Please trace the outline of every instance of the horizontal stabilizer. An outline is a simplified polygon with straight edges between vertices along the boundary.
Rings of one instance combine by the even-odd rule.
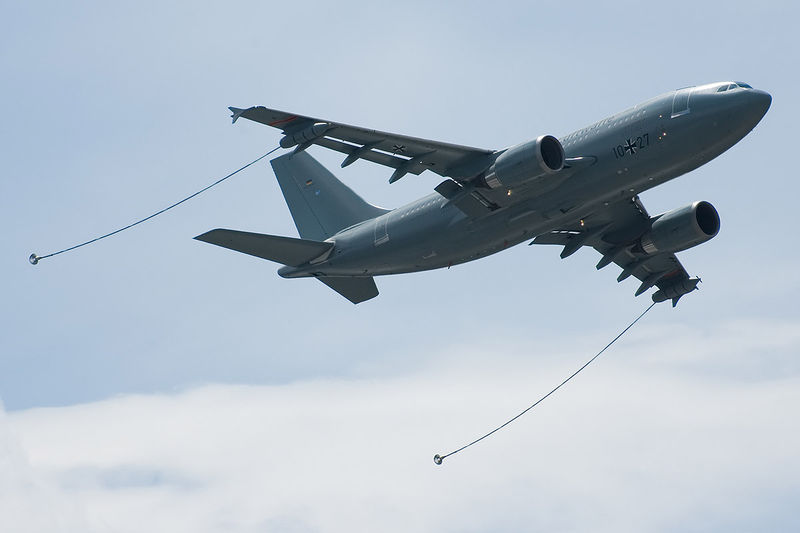
[[[322,276],[317,278],[329,287],[355,304],[374,298],[378,295],[378,290],[372,277],[328,277]]]
[[[198,240],[254,256],[270,260],[287,266],[300,266],[322,256],[333,248],[333,243],[254,233],[225,229],[215,229],[194,238]]]

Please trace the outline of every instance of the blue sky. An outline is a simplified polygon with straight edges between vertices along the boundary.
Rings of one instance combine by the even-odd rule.
[[[611,530],[732,530],[724,500],[748,502],[734,515],[740,524],[789,523],[791,494],[797,496],[800,461],[776,443],[797,443],[800,261],[793,224],[798,187],[791,164],[798,113],[795,25],[800,10],[792,2],[614,3],[573,2],[538,6],[527,2],[374,4],[307,2],[298,7],[241,2],[211,7],[188,3],[37,3],[8,4],[0,21],[2,100],[0,208],[7,230],[0,235],[5,286],[0,343],[1,454],[8,458],[5,478],[42,487],[14,508],[38,510],[48,500],[77,529],[119,527],[114,518],[149,513],[155,528],[190,528],[180,511],[204,501],[228,501],[231,524],[207,527],[247,531],[269,524],[332,532],[345,526],[322,501],[336,497],[367,528],[417,508],[417,529],[479,530],[530,523],[571,531],[606,517]],[[774,95],[771,110],[751,135],[718,159],[641,197],[653,214],[700,200],[710,200],[720,212],[723,228],[715,240],[680,255],[689,272],[703,278],[702,290],[683,299],[676,310],[658,305],[634,333],[529,418],[427,483],[432,453],[455,447],[522,408],[569,374],[646,306],[646,296],[634,299],[635,279],[618,284],[611,268],[595,272],[596,253],[586,249],[562,262],[555,248],[522,246],[451,270],[377,279],[380,297],[355,307],[314,280],[282,280],[272,264],[198,243],[191,238],[216,226],[293,236],[297,233],[266,160],[182,207],[121,235],[30,267],[27,255],[49,253],[125,225],[195,191],[272,148],[280,138],[274,130],[242,120],[232,127],[227,106],[262,105],[400,133],[496,149],[547,133],[560,135],[676,87],[729,79],[743,80]],[[390,186],[386,169],[362,161],[339,171],[339,156],[310,151],[373,203],[392,208],[430,192],[436,176],[410,176]],[[260,513],[251,489],[270,493],[292,475],[260,454],[272,441],[276,458],[294,446],[314,456],[318,473]],[[178,460],[191,438],[157,439],[163,428],[201,418],[210,408],[209,423],[225,425],[205,448]],[[594,505],[588,482],[602,484],[615,471],[624,472],[615,489],[654,516],[626,522],[624,507]],[[331,429],[337,449],[313,448],[314,425],[333,418],[368,443],[393,452],[362,465],[363,447]],[[705,496],[695,500],[646,450],[670,451],[664,442],[674,443],[673,471],[697,482]],[[504,505],[500,494],[547,498],[547,513]],[[665,488],[679,513],[649,508],[644,495]],[[556,466],[576,454],[586,459],[584,475],[559,477]],[[478,506],[466,489],[469,480],[486,480],[496,493]],[[201,471],[215,451],[234,448],[242,459],[220,460],[218,470]],[[169,515],[152,511],[156,494],[167,494],[180,504]],[[419,500],[433,489],[451,494],[439,511]],[[280,436],[249,432],[255,418],[281,429]],[[338,489],[321,482],[347,472],[357,481]],[[537,477],[544,469],[559,489],[548,493]],[[365,499],[384,514],[347,507]],[[751,441],[753,434],[768,436],[778,449]],[[494,456],[514,457],[514,468],[499,466]],[[365,411],[364,404],[389,407],[381,416]],[[379,436],[394,431],[406,436],[390,444]],[[471,526],[453,517],[471,507]],[[573,448],[587,438],[597,443],[592,451]],[[753,409],[743,421],[733,409]],[[0,489],[23,494],[11,481]],[[541,456],[525,454],[537,442]],[[681,392],[692,401],[670,402]],[[310,424],[280,421],[289,415]],[[372,477],[381,471],[393,486]],[[736,484],[761,487],[754,494]],[[113,424],[124,415],[131,427]]]

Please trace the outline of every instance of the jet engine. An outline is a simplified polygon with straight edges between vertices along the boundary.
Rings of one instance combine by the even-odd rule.
[[[709,202],[699,201],[686,206],[660,215],[652,219],[651,229],[640,238],[639,247],[643,253],[650,255],[662,252],[673,253],[688,249],[707,241],[716,236],[720,228],[720,220],[717,211]]]
[[[558,139],[550,135],[543,135],[534,140],[511,147],[498,156],[492,165],[486,172],[484,179],[485,185],[492,189],[503,187],[509,188],[516,186],[531,184],[537,180],[544,181],[563,168],[565,156],[563,148]],[[553,180],[553,188],[557,185],[560,180]],[[545,190],[551,188],[546,186]]]

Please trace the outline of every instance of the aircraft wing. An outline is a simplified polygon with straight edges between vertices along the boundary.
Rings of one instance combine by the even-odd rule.
[[[674,307],[681,296],[695,289],[700,279],[689,275],[674,253],[645,254],[638,246],[639,238],[650,229],[651,219],[641,202],[637,196],[608,206],[560,229],[537,236],[530,244],[551,244],[564,246],[561,257],[566,258],[583,246],[591,246],[603,256],[596,266],[598,270],[613,262],[622,268],[622,272],[617,279],[619,283],[630,276],[634,276],[642,282],[636,293],[636,297],[654,286],[660,289],[652,295],[655,302],[671,299]]]
[[[470,178],[486,168],[494,151],[446,143],[390,133],[294,114],[258,106],[245,109],[230,107],[234,124],[240,117],[281,129],[284,135],[280,145],[285,148],[295,147],[300,151],[314,144],[346,154],[341,166],[344,167],[359,159],[364,159],[395,169],[388,182],[396,181],[408,173],[418,175],[427,169],[446,177],[452,177],[458,181]]]

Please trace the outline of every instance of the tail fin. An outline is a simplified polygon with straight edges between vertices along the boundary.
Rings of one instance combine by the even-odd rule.
[[[300,236],[304,239],[323,241],[339,231],[362,221],[379,216],[388,211],[369,204],[343,183],[305,151],[281,156],[272,160],[271,163]]]

